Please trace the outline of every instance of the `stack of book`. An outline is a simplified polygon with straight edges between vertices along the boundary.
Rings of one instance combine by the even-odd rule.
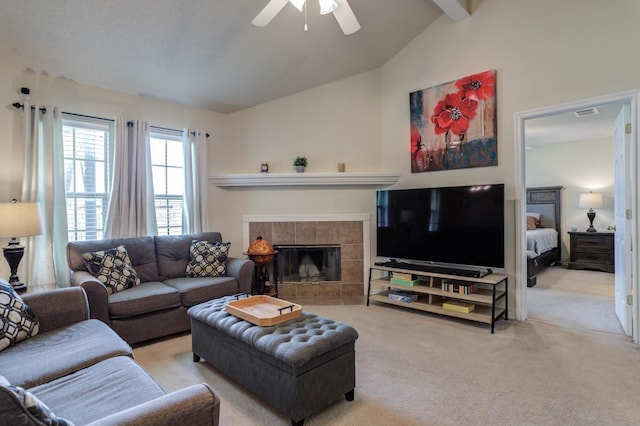
[[[465,313],[469,313],[475,309],[475,304],[462,301],[454,300],[449,300],[444,302],[442,306],[444,309],[459,312]]]
[[[475,283],[465,283],[451,282],[443,281],[441,287],[442,291],[453,293],[462,294],[471,294],[476,293],[477,289]]]
[[[389,281],[394,284],[409,286],[414,286],[419,285],[420,281],[417,276],[409,273],[393,272]]]
[[[393,290],[388,293],[388,298],[392,300],[396,300],[401,301],[407,303],[415,302],[418,298],[418,294],[413,292],[402,290]]]

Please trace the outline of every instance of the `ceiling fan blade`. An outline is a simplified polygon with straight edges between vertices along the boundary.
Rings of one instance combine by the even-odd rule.
[[[335,0],[339,5],[337,9],[333,11],[333,13],[338,23],[346,36],[354,33],[358,31],[361,27],[350,6],[349,5],[347,0]]]
[[[258,15],[253,19],[252,23],[253,25],[263,27],[268,25],[273,19],[284,7],[288,2],[288,0],[271,0]]]

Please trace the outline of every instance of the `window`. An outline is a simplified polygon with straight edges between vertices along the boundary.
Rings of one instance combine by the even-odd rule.
[[[112,133],[113,123],[108,120],[77,118],[72,115],[63,114],[63,134],[66,205],[69,240],[83,240],[102,239],[104,234],[104,226],[108,200],[108,186],[110,181],[109,158],[109,140]]]
[[[88,240],[104,238],[104,228],[109,199],[111,178],[110,141],[114,126],[112,121],[78,116],[63,113],[63,129],[64,163],[67,220],[69,232],[69,240]],[[182,233],[183,196],[185,189],[183,144],[181,132],[161,129],[152,127],[150,140],[152,171],[157,225],[159,235],[177,235]]]
[[[185,189],[184,164],[184,156],[182,136],[180,132],[165,131],[152,128],[151,135],[151,156],[157,227],[159,235],[178,235],[182,233],[183,198]]]

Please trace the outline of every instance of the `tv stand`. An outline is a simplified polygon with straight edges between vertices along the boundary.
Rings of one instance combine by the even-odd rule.
[[[377,266],[383,266],[398,269],[404,269],[413,271],[430,272],[468,277],[480,278],[491,273],[490,270],[486,272],[479,269],[469,269],[459,268],[437,265],[422,264],[406,263],[393,260],[385,262],[378,262],[374,264]]]
[[[426,266],[393,262],[401,267],[386,266],[388,262],[377,262],[369,270],[369,276],[367,294],[367,306],[373,301],[398,306],[490,324],[490,332],[494,333],[494,322],[501,318],[508,320],[508,278],[507,274],[489,273],[481,277],[475,277],[461,274],[443,273],[441,268],[439,272],[411,269],[406,266]],[[469,312],[461,312],[444,308],[443,304],[450,300],[474,304],[475,308]],[[417,300],[407,302],[390,298],[388,294],[398,290],[402,290],[417,294]],[[475,292],[466,294],[458,292],[445,291],[443,284],[475,285]],[[392,279],[394,273],[409,274],[414,276],[419,280],[407,285]],[[373,277],[374,270],[383,275],[377,278]],[[372,294],[372,287],[378,287],[377,293]],[[430,267],[436,265],[425,265]]]

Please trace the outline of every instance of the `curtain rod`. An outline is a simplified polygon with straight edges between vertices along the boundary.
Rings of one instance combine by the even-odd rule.
[[[13,107],[17,109],[23,109],[24,107],[24,105],[18,102],[16,102],[12,104]],[[40,111],[42,114],[46,114],[46,108],[44,107],[39,107]],[[31,105],[31,109],[35,109],[35,107]]]
[[[67,112],[63,112],[63,114],[78,117],[88,118],[92,119],[109,121],[113,122],[113,119],[107,119],[99,117],[81,114]],[[154,128],[154,129],[170,131],[178,133],[182,133],[182,130],[150,125],[150,128]],[[16,102],[11,105],[17,109],[21,109],[24,108],[24,105],[18,102]],[[40,107],[41,113],[46,114],[46,107]],[[128,121],[126,125],[131,125],[133,121]],[[205,133],[206,137],[209,138],[211,134]],[[195,131],[190,133],[195,135]],[[31,108],[33,109],[36,107],[32,106]]]

